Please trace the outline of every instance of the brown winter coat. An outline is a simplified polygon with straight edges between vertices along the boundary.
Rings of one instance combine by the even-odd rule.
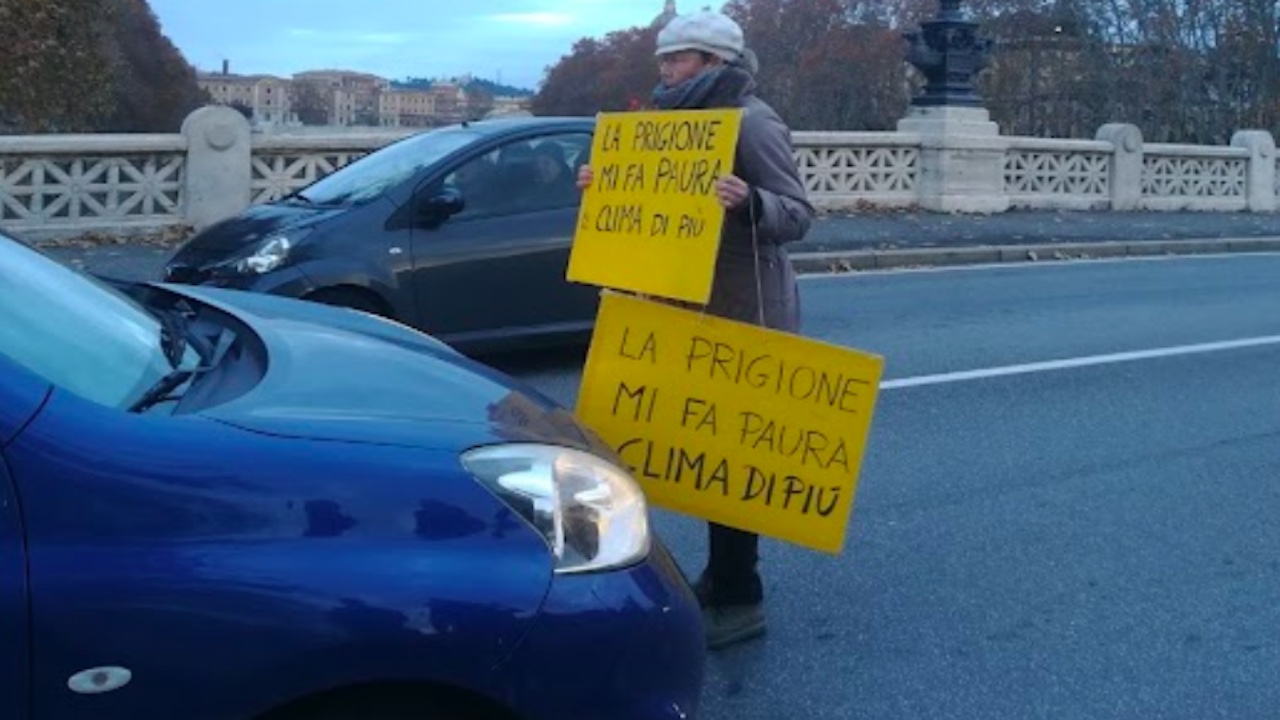
[[[751,187],[750,201],[726,214],[711,297],[706,309],[707,313],[760,325],[762,298],[764,325],[789,332],[800,331],[800,305],[794,272],[785,246],[805,237],[815,214],[793,158],[790,131],[773,108],[754,95],[754,79],[744,70],[733,65],[717,75],[706,96],[677,106],[689,108],[738,107],[744,108],[733,172]]]
[[[715,279],[708,312],[746,322],[760,323],[759,297],[763,297],[765,326],[798,333],[800,308],[795,276],[785,245],[803,238],[809,229],[814,215],[793,157],[789,130],[772,108],[753,95],[743,100],[744,110],[735,162],[735,173],[752,188],[752,200],[726,215]],[[756,281],[757,269],[752,250],[759,252],[759,285]],[[752,228],[753,214],[755,223],[754,240]]]

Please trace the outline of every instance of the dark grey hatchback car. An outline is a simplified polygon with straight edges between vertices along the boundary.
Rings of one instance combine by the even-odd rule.
[[[573,178],[590,153],[595,118],[520,117],[470,122],[419,133],[382,148],[273,203],[259,204],[201,231],[178,248],[164,267],[166,282],[204,284],[274,294],[351,307],[382,315],[429,333],[464,352],[488,352],[515,347],[582,342],[590,337],[600,290],[564,279],[581,199]]]

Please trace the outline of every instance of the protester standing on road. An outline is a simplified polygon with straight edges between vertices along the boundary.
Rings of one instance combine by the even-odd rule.
[[[745,45],[742,29],[732,19],[718,12],[706,11],[675,17],[658,33],[656,50],[661,80],[653,92],[652,103],[657,110],[744,108],[732,174],[717,181],[716,194],[726,213],[712,291],[706,313],[795,333],[800,332],[798,288],[785,244],[800,240],[807,233],[814,215],[792,154],[790,131],[778,114],[755,94],[756,57]],[[758,570],[759,536],[709,522],[709,563],[694,585],[705,614],[708,647],[717,648],[761,635],[765,629],[763,584]],[[592,172],[586,165],[579,172],[578,184],[583,190],[591,185]]]

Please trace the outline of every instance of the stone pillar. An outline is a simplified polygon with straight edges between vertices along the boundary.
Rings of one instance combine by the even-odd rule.
[[[1257,130],[1236,131],[1231,141],[1232,147],[1246,148],[1249,152],[1246,189],[1248,210],[1252,212],[1273,212],[1277,209],[1276,184],[1276,144],[1270,132]]]
[[[242,211],[249,206],[251,199],[251,132],[248,120],[239,112],[226,106],[206,106],[191,113],[183,123],[182,130],[188,144],[184,183],[184,212],[187,222],[199,230]]]
[[[1008,143],[1000,138],[997,124],[991,121],[987,110],[980,107],[942,106],[913,106],[906,117],[899,121],[897,126],[898,132],[919,135],[921,139],[920,206],[926,210],[954,213],[999,213],[1007,210],[1011,204],[1004,188],[1004,164]]]
[[[1096,134],[1096,139],[1113,144],[1113,154],[1109,178],[1111,198],[1111,210],[1116,211],[1131,211],[1140,209],[1143,195],[1142,182],[1144,163],[1144,140],[1140,129],[1135,125],[1120,123],[1111,123],[1101,127]]]

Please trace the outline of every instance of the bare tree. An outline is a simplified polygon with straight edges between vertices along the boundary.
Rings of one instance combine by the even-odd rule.
[[[326,125],[330,119],[331,96],[319,81],[313,80],[294,80],[291,85],[290,92],[290,103],[293,111],[303,125]]]

